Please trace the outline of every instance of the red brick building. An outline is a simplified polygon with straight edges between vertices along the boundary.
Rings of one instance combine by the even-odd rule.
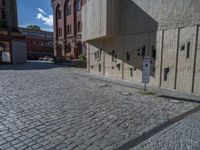
[[[28,59],[32,60],[33,59],[39,59],[41,57],[50,56],[48,57],[53,57],[54,53],[53,48],[53,34],[52,32],[44,31],[37,31],[26,28],[19,28],[20,32],[26,37],[27,53],[27,55]]]
[[[85,47],[81,40],[81,31],[82,27],[81,18],[81,8],[85,0],[52,0],[52,4],[54,19],[54,55],[57,57],[61,57],[68,58],[77,59],[80,54],[85,54],[86,52]]]

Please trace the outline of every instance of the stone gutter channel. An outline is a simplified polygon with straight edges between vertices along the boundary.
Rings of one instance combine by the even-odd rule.
[[[145,133],[142,135],[132,140],[131,140],[120,147],[114,150],[128,150],[137,146],[148,139],[152,137],[161,131],[174,124],[180,121],[190,115],[196,112],[200,111],[200,105],[195,108],[174,118],[154,128],[146,133]]]

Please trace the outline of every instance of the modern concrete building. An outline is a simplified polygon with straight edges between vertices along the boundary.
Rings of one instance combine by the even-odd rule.
[[[22,28],[20,27],[19,29],[22,34],[26,37],[27,53],[27,57],[29,60],[36,59],[36,60],[40,58],[41,57],[52,57],[54,56],[53,41],[53,33],[48,31],[36,30],[32,30],[28,28]]]
[[[100,75],[128,80],[135,82],[142,82],[142,70],[143,60],[146,56],[151,58],[151,73],[150,84],[159,87],[172,89],[200,94],[200,31],[200,0],[116,0],[87,0],[86,4],[83,5],[82,10],[82,19],[83,29],[82,33],[83,41],[87,41],[88,59],[88,71]]]
[[[81,40],[82,30],[81,13],[81,9],[82,5],[84,2],[84,0],[52,0],[52,4],[54,19],[54,54],[57,58],[58,57],[77,59],[80,54],[85,53],[85,47]]]
[[[11,63],[15,64],[20,63],[25,63],[26,61],[26,50],[25,37],[20,33],[18,29],[17,12],[16,0],[0,0],[0,64],[3,63]]]

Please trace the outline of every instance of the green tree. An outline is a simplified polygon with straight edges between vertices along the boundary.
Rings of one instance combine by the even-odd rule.
[[[31,30],[37,31],[41,31],[41,28],[39,26],[35,25],[28,25],[27,28]]]

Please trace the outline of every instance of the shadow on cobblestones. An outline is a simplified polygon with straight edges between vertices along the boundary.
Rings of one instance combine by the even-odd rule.
[[[57,67],[57,66],[50,62],[38,61],[31,61],[26,64],[12,65],[0,65],[0,70],[37,70],[52,69]]]

